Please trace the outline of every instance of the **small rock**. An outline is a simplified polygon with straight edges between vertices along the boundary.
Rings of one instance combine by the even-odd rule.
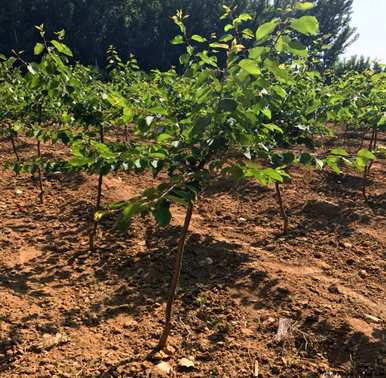
[[[164,352],[170,356],[174,355],[176,353],[176,349],[171,345],[167,345],[164,349]]]
[[[208,256],[205,260],[206,264],[211,265],[214,263],[213,259],[212,259],[209,257]]]
[[[339,294],[341,293],[339,289],[336,285],[331,285],[328,289],[329,292],[333,294]]]
[[[208,257],[204,259],[199,262],[199,264],[200,266],[211,265],[214,263],[213,259],[212,259],[209,257]]]
[[[49,350],[54,347],[62,345],[68,343],[70,340],[68,335],[64,333],[58,333],[54,336],[53,336],[49,334],[44,334],[42,338],[42,342],[39,345],[35,346],[35,349],[40,350]]]
[[[349,249],[350,249],[354,246],[350,243],[348,242],[342,242],[341,244],[344,248]]]
[[[246,328],[241,328],[241,332],[244,336],[251,337],[255,335],[255,333],[252,329]]]
[[[133,329],[137,327],[138,323],[138,322],[133,319],[128,319],[123,325],[124,328],[127,329]]]
[[[191,360],[187,358],[182,358],[178,361],[178,365],[180,368],[187,369],[193,369],[195,366],[194,362]]]
[[[368,321],[374,323],[381,323],[382,321],[383,320],[369,314],[364,314],[364,318]]]
[[[162,351],[160,351],[151,355],[150,359],[156,361],[160,361],[165,360],[169,358],[169,355]]]
[[[172,368],[170,364],[166,362],[160,362],[154,367],[152,376],[166,376],[170,374],[172,370]]]
[[[360,270],[359,273],[358,273],[361,278],[365,278],[367,277],[367,273],[366,270]]]
[[[327,263],[323,261],[320,261],[318,265],[324,270],[327,270],[331,269],[331,266]]]
[[[288,336],[291,331],[292,322],[291,319],[287,318],[280,318],[279,320],[278,331],[277,329],[276,339],[279,343],[280,342],[288,337]]]

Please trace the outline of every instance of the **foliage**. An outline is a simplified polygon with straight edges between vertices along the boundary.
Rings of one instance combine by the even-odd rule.
[[[168,19],[174,15],[176,9],[180,9],[191,16],[185,21],[192,34],[209,35],[212,31],[220,35],[223,31],[224,23],[220,18],[224,4],[233,8],[237,6],[237,14],[248,13],[252,15],[246,27],[255,31],[259,25],[280,15],[280,10],[295,5],[295,0],[233,0],[229,1],[207,0],[117,0],[70,1],[58,0],[53,1],[33,0],[16,0],[3,3],[0,17],[0,27],[2,34],[0,45],[0,52],[8,52],[12,49],[26,50],[36,42],[33,26],[43,24],[49,33],[62,29],[66,30],[69,36],[68,43],[82,63],[103,67],[105,62],[105,52],[111,43],[126,59],[132,54],[138,57],[139,63],[144,69],[157,68],[164,70],[177,63],[180,51],[170,46],[169,41],[174,37],[174,29]],[[352,0],[318,0],[314,9],[307,5],[297,6],[299,12],[307,12],[319,19],[321,34],[325,36],[324,40],[319,42],[319,46],[330,46],[318,52],[318,57],[322,59],[324,68],[333,65],[339,56],[353,39],[355,32],[350,25],[351,17]],[[306,36],[302,41],[308,46],[313,46],[312,40]]]
[[[15,159],[5,163],[5,168],[13,168],[16,173],[39,173],[40,201],[44,194],[44,174],[48,172],[83,172],[98,177],[95,205],[89,220],[90,249],[94,250],[98,223],[109,214],[118,213],[118,228],[125,232],[134,217],[152,216],[161,228],[170,225],[176,207],[186,208],[186,216],[177,250],[176,269],[169,296],[165,329],[159,345],[164,346],[170,328],[172,307],[181,269],[183,249],[195,203],[205,194],[205,189],[218,179],[253,180],[264,186],[275,188],[279,210],[284,222],[284,232],[288,232],[288,218],[285,211],[283,187],[291,178],[291,168],[296,165],[332,170],[339,175],[346,166],[363,174],[363,194],[366,199],[366,185],[372,164],[383,151],[377,140],[378,133],[385,130],[386,120],[385,113],[386,73],[369,70],[358,72],[350,71],[341,76],[316,70],[326,62],[318,20],[309,13],[317,10],[311,2],[276,1],[273,5],[253,3],[263,7],[271,17],[256,25],[256,15],[224,4],[220,18],[214,25],[214,30],[191,27],[192,18],[180,10],[173,16],[174,26],[171,45],[179,54],[179,68],[172,67],[166,72],[155,70],[143,72],[134,56],[123,58],[113,46],[108,47],[107,72],[100,74],[95,69],[73,62],[73,53],[64,41],[65,34],[60,30],[51,40],[43,25],[36,27],[41,39],[34,47],[31,62],[20,52],[13,51],[13,57],[0,56],[0,113],[1,131],[13,145]],[[129,172],[136,174],[151,173],[161,183],[157,186],[147,188],[136,197],[110,204],[103,202],[103,178],[112,171]],[[332,134],[331,123],[363,133],[362,146],[354,152],[338,147],[319,155],[315,147],[322,138]],[[30,138],[36,142],[36,156],[28,159],[17,154],[17,138]],[[64,143],[71,151],[70,157],[46,156],[41,149],[48,143]],[[365,134],[371,132],[370,145],[364,146]],[[245,3],[246,10],[253,6]]]

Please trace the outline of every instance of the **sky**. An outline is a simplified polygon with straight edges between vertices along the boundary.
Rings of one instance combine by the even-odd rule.
[[[358,32],[360,35],[359,39],[346,50],[345,57],[353,55],[364,55],[378,60],[383,63],[386,63],[386,0],[354,0],[353,14],[352,19],[352,25],[356,27]]]

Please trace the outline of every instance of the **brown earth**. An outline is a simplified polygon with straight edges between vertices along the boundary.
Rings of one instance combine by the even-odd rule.
[[[237,185],[221,181],[206,191],[196,207],[185,253],[182,280],[174,316],[174,324],[168,353],[151,354],[162,329],[165,299],[174,267],[175,249],[184,215],[183,209],[176,209],[172,225],[165,229],[159,229],[151,219],[135,220],[126,236],[114,231],[112,220],[105,221],[99,229],[97,253],[88,253],[87,224],[95,195],[96,178],[85,175],[52,175],[45,179],[46,192],[45,205],[38,204],[38,185],[27,175],[16,176],[9,172],[0,174],[0,377],[137,377],[160,376],[162,366],[173,377],[331,377],[386,377],[386,297],[385,293],[386,253],[386,165],[383,161],[373,166],[369,204],[364,203],[360,193],[361,179],[354,174],[336,175],[300,169],[293,170],[293,180],[283,188],[290,220],[290,233],[284,237],[280,232],[281,223],[273,191],[253,183]],[[120,174],[112,174],[104,181],[104,203],[128,198],[155,182],[151,177]],[[8,145],[4,140],[0,145],[0,159],[12,156]],[[288,325],[286,334],[279,341],[277,333],[279,323]],[[22,156],[31,153],[31,146],[26,143],[19,149]],[[181,357],[191,360],[193,367],[185,367]],[[44,146],[46,152],[56,152],[57,147]]]

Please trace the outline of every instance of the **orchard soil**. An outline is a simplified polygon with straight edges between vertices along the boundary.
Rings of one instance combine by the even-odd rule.
[[[54,174],[45,178],[45,203],[40,206],[38,184],[28,175],[17,176],[10,172],[0,172],[0,377],[143,377],[162,376],[161,366],[173,377],[334,377],[386,377],[386,295],[385,291],[386,259],[386,162],[381,160],[373,166],[369,188],[369,204],[361,198],[361,177],[350,171],[340,175],[297,168],[292,171],[293,180],[283,187],[284,197],[290,219],[289,235],[280,234],[281,222],[273,188],[266,189],[254,183],[235,184],[225,181],[218,182],[207,190],[196,206],[184,256],[182,280],[175,308],[173,329],[167,353],[152,353],[162,330],[165,301],[174,266],[175,249],[184,216],[183,209],[176,208],[172,226],[160,230],[151,218],[135,220],[125,236],[114,230],[114,219],[106,219],[99,228],[96,253],[88,252],[88,222],[96,194],[96,178],[91,176]],[[103,203],[127,199],[156,182],[148,175],[111,174],[105,179]],[[22,138],[18,142],[19,154],[25,157],[33,153],[32,142]],[[12,158],[11,145],[6,141],[0,141],[0,160]],[[67,154],[63,147],[44,145],[44,154]],[[290,325],[282,337],[277,337],[278,324],[284,322]],[[182,366],[181,358],[192,360],[192,367]]]

